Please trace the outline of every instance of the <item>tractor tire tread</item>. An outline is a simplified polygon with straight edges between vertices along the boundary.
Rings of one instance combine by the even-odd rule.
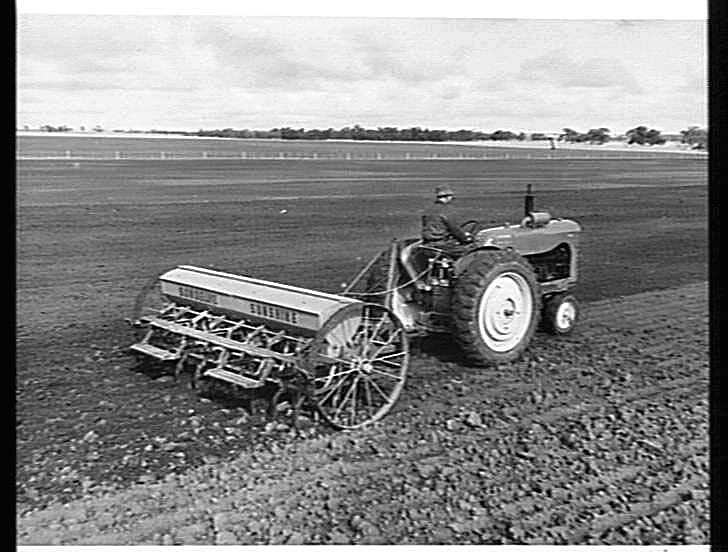
[[[455,338],[468,360],[477,365],[499,364],[512,361],[522,354],[532,338],[538,324],[541,311],[541,299],[537,282],[532,268],[528,261],[514,251],[508,250],[498,250],[479,253],[460,276],[454,290],[452,306],[452,316],[455,332]],[[493,271],[504,266],[515,270],[525,277],[532,291],[533,301],[531,322],[521,343],[506,353],[497,353],[490,350],[482,343],[478,330],[477,310],[481,294],[493,276]]]

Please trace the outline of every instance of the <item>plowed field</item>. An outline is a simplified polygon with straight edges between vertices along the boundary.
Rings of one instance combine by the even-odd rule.
[[[210,162],[94,162],[90,163],[26,162],[18,163],[17,362],[17,493],[19,543],[453,543],[707,543],[707,212],[704,162],[689,160],[557,162],[280,162]],[[335,434],[309,420],[303,438],[290,432],[286,416],[274,423],[261,411],[266,402],[229,397],[206,402],[166,375],[135,371],[124,351],[132,339],[123,321],[145,281],[174,264],[197,264],[332,291],[393,237],[417,234],[418,215],[436,184],[454,185],[462,217],[498,222],[518,220],[525,182],[535,183],[538,207],[579,221],[584,227],[579,296],[584,303],[584,319],[573,336],[562,340],[538,334],[523,360],[498,370],[467,367],[449,340],[426,339],[413,361],[406,389],[395,410],[376,427],[352,434]]]
[[[297,439],[285,431],[231,459],[207,458],[205,465],[181,474],[167,474],[119,491],[90,490],[87,497],[19,517],[20,542],[37,544],[288,543],[706,543],[708,535],[707,358],[707,287],[701,283],[663,292],[653,292],[588,304],[580,333],[559,341],[540,334],[526,358],[499,371],[467,370],[424,352],[415,360],[404,397],[382,425],[350,434],[317,434]],[[213,417],[224,428],[237,429],[237,413],[230,411]],[[178,440],[172,450],[194,450],[200,435]],[[92,440],[82,445],[88,453],[109,445]]]

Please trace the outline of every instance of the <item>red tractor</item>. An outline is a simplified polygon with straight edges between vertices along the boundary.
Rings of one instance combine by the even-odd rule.
[[[415,238],[394,241],[389,249],[373,259],[342,294],[381,303],[395,313],[407,332],[452,333],[469,360],[477,364],[497,364],[515,360],[528,345],[540,320],[544,328],[555,334],[567,334],[572,331],[578,315],[578,303],[570,291],[577,281],[578,243],[581,227],[572,220],[552,218],[549,213],[534,211],[530,184],[525,199],[524,217],[519,224],[485,228],[478,221],[469,220],[462,226],[475,237],[462,254],[455,256],[423,244],[422,240]]]

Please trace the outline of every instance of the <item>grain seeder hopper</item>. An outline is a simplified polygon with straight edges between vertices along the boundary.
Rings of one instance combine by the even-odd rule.
[[[570,291],[577,281],[577,250],[580,227],[574,220],[552,219],[548,213],[534,211],[530,185],[525,202],[525,215],[520,224],[483,228],[476,220],[465,223],[475,240],[458,256],[429,247],[416,238],[393,241],[389,248],[373,258],[341,293],[333,294],[191,266],[180,266],[161,275],[155,282],[154,292],[146,295],[158,301],[140,301],[133,322],[143,335],[130,349],[136,353],[174,366],[175,376],[189,367],[193,372],[193,384],[202,389],[212,382],[224,382],[249,390],[272,384],[292,397],[296,410],[307,400],[331,426],[342,429],[358,428],[380,419],[394,405],[404,386],[410,357],[409,337],[439,332],[452,334],[471,363],[487,365],[509,362],[519,357],[529,344],[539,320],[554,334],[568,334],[573,328],[578,315],[577,303]]]
[[[336,428],[355,428],[379,419],[392,407],[403,387],[409,359],[408,338],[397,316],[385,306],[342,296],[190,266],[180,266],[161,275],[157,284],[157,292],[149,295],[161,298],[161,305],[142,307],[135,324],[143,330],[143,338],[130,348],[135,352],[175,366],[175,376],[188,367],[193,368],[193,384],[201,388],[215,379],[247,389],[255,389],[271,383],[297,396],[297,407],[306,398],[311,400],[323,418]]]

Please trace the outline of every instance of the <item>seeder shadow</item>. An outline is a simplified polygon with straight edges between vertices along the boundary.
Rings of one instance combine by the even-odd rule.
[[[242,408],[252,417],[260,415],[262,421],[276,421],[284,418],[293,418],[292,411],[294,400],[292,393],[285,391],[281,392],[277,385],[270,383],[254,389],[244,389],[225,382],[218,381],[207,378],[204,385],[195,385],[192,369],[186,369],[175,375],[175,364],[161,362],[146,358],[133,355],[131,371],[142,374],[151,381],[168,378],[174,381],[177,385],[181,386],[203,398],[211,401],[221,408],[230,409]],[[313,416],[308,405],[304,404],[300,410],[300,414]]]
[[[176,384],[194,392],[200,396],[214,401],[224,408],[243,408],[252,414],[252,402],[256,400],[270,400],[275,393],[275,389],[270,389],[266,386],[252,390],[242,390],[238,392],[225,389],[223,385],[212,382],[204,388],[194,386],[193,369],[187,369],[176,375],[174,364],[161,362],[146,358],[134,357],[130,370],[148,377],[150,381],[166,378],[173,380]]]

